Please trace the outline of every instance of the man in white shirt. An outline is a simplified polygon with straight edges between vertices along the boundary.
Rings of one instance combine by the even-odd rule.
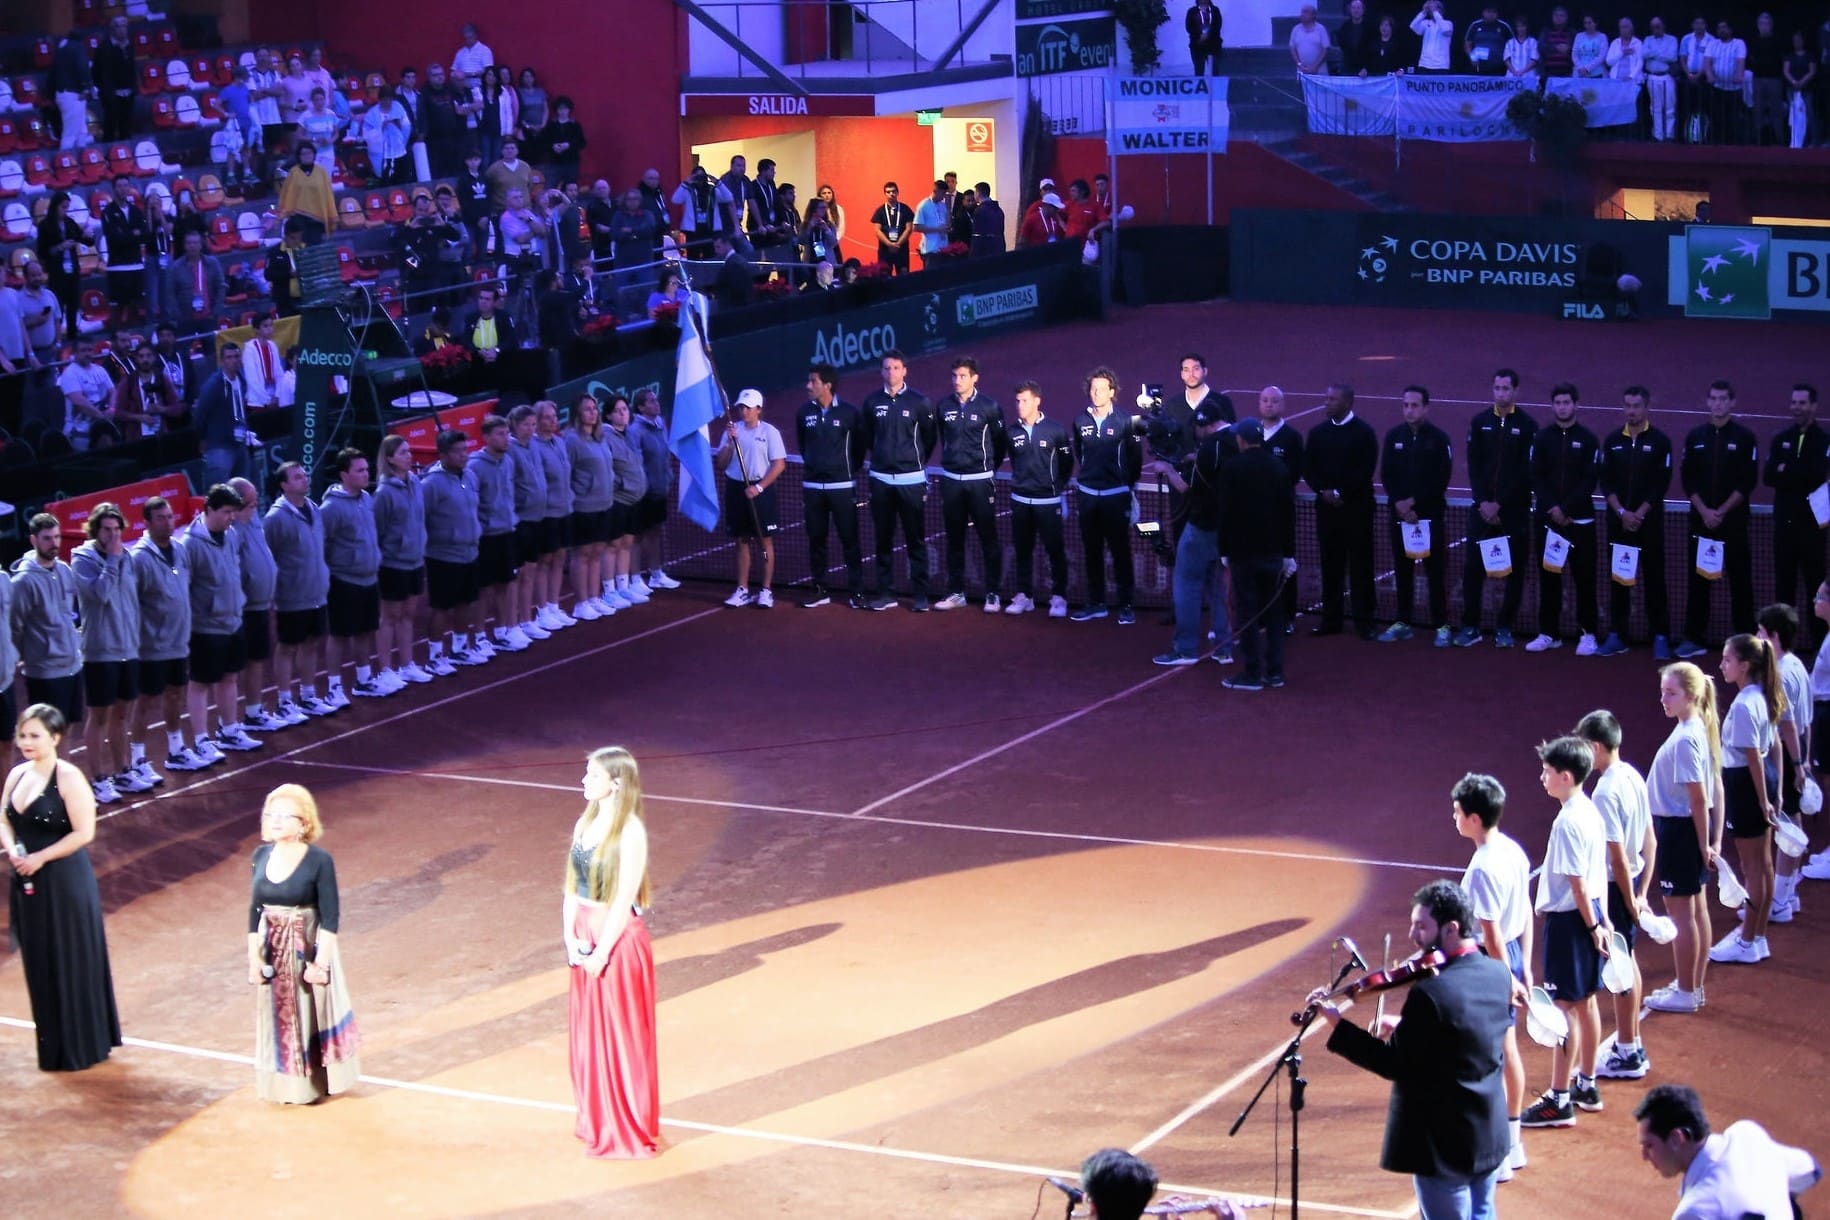
[[[1522,1008],[1532,985],[1533,925],[1530,897],[1530,861],[1518,842],[1498,829],[1506,793],[1496,778],[1471,772],[1455,785],[1451,793],[1454,823],[1458,833],[1476,846],[1461,885],[1470,895],[1472,912],[1479,926],[1474,931],[1489,956],[1506,963],[1512,974],[1514,1003]],[[1516,1031],[1514,1027],[1506,1033],[1504,1074],[1510,1142],[1509,1160],[1500,1170],[1499,1180],[1508,1180],[1528,1163],[1521,1137],[1521,1115],[1525,1105],[1527,1080]]]
[[[1744,95],[1747,51],[1745,41],[1736,37],[1729,22],[1721,19],[1717,25],[1715,40],[1704,67],[1705,77],[1709,85],[1709,115],[1716,142],[1744,143],[1748,109]]]
[[[451,61],[451,76],[469,88],[479,85],[484,70],[495,63],[493,51],[480,40],[476,26],[467,22],[461,29],[462,45],[454,54]]]
[[[1539,881],[1536,910],[1546,915],[1543,984],[1570,1023],[1569,1039],[1552,1050],[1551,1087],[1525,1111],[1521,1124],[1526,1127],[1573,1127],[1576,1108],[1598,1113],[1603,1106],[1595,1078],[1600,1029],[1596,992],[1601,988],[1600,969],[1611,935],[1603,904],[1607,875],[1605,825],[1599,812],[1581,787],[1593,768],[1593,754],[1587,742],[1567,735],[1540,746],[1541,780],[1547,793],[1562,806],[1551,828]]]
[[[273,338],[275,321],[273,313],[266,313],[256,321],[256,336],[244,345],[241,367],[246,407],[251,410],[265,409],[278,406],[278,382],[283,370],[283,357]]]
[[[1528,15],[1520,14],[1517,23],[1513,26],[1514,36],[1506,43],[1503,53],[1507,76],[1517,78],[1535,72],[1539,58],[1538,41],[1531,35],[1527,24]]]
[[[1423,9],[1412,21],[1409,28],[1422,39],[1417,68],[1419,74],[1449,74],[1451,65],[1453,22],[1442,14],[1441,0],[1426,0]]]
[[[1715,50],[1715,40],[1708,30],[1707,19],[1697,15],[1692,22],[1691,31],[1680,40],[1678,67],[1683,74],[1681,78],[1683,117],[1687,142],[1700,142],[1707,135],[1699,128],[1708,121],[1708,63]]]
[[[1676,117],[1676,77],[1682,63],[1677,39],[1667,32],[1662,17],[1655,16],[1650,19],[1648,35],[1642,40],[1641,56],[1651,121],[1652,138],[1656,141],[1667,141],[1673,137]]]
[[[1618,718],[1603,709],[1584,716],[1573,735],[1588,742],[1595,758],[1596,782],[1592,797],[1606,827],[1608,870],[1608,918],[1614,931],[1624,937],[1630,950],[1634,949],[1641,918],[1650,913],[1647,898],[1656,856],[1647,786],[1641,773],[1618,756],[1622,737]],[[1651,1063],[1639,1040],[1639,1022],[1643,983],[1635,961],[1631,990],[1614,994],[1615,1042],[1606,1060],[1597,1069],[1601,1077],[1635,1080],[1646,1075]]]
[[[1292,28],[1289,39],[1289,49],[1299,74],[1325,73],[1327,57],[1331,42],[1327,29],[1316,20],[1317,10],[1314,4],[1304,4],[1300,11],[1301,15],[1298,24]]]
[[[58,378],[58,386],[66,399],[63,430],[74,448],[80,451],[90,448],[92,424],[106,419],[113,390],[113,380],[106,370],[94,361],[96,343],[92,338],[82,337],[76,343],[72,362],[64,368]]]
[[[1734,1123],[1723,1133],[1713,1134],[1697,1093],[1681,1083],[1653,1086],[1635,1109],[1641,1155],[1663,1177],[1681,1179],[1681,1195],[1671,1220],[1742,1220],[1750,1216],[1782,1219],[1795,1214],[1794,1199],[1812,1186],[1823,1176],[1813,1157],[1803,1149],[1779,1144],[1758,1124],[1748,1119]]]
[[[1618,27],[1618,36],[1611,41],[1605,59],[1609,78],[1617,81],[1637,83],[1643,78],[1643,43],[1636,35],[1632,19],[1621,18]]]

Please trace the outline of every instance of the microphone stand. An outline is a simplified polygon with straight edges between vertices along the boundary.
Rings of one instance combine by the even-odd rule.
[[[1296,1220],[1300,1215],[1300,1115],[1304,1107],[1307,1081],[1300,1073],[1302,1064],[1301,1043],[1319,1013],[1319,1007],[1309,1006],[1303,1013],[1296,1033],[1227,1132],[1230,1138],[1236,1136],[1253,1110],[1281,1071],[1287,1071],[1290,1083],[1291,1142],[1290,1149],[1291,1181],[1291,1219]],[[1340,986],[1354,969],[1354,959],[1350,956],[1327,989],[1332,992]]]

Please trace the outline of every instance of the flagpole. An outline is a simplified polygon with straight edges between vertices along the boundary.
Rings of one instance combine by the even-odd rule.
[[[765,538],[753,497],[748,494],[751,479],[746,458],[733,430],[735,426],[730,419],[730,403],[717,368],[709,338],[709,314],[695,313],[693,322],[721,410],[746,489],[744,498],[749,511],[755,535],[759,542]],[[681,278],[688,291],[687,309],[692,310],[695,295],[703,300],[707,298],[693,292],[687,261],[682,259],[680,266]]]

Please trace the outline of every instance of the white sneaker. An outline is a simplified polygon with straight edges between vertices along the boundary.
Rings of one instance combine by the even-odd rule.
[[[1068,617],[1068,605],[1065,596],[1051,596],[1049,603],[1048,617],[1058,619]]]
[[[139,772],[132,767],[113,777],[113,782],[117,791],[123,793],[139,793],[153,790],[154,784],[148,780],[142,778]]]
[[[480,666],[486,664],[488,658],[479,652],[453,649],[448,658],[454,665],[469,667]]]
[[[223,750],[242,752],[262,749],[263,743],[248,736],[241,726],[237,724],[232,726],[222,726],[212,744]]]
[[[955,592],[934,602],[933,609],[937,611],[948,611],[962,608],[966,605],[966,600],[963,594]]]
[[[1815,856],[1800,869],[1801,875],[1807,878],[1817,880],[1830,880],[1830,853],[1820,853],[1821,859]]]
[[[1494,1179],[1496,1183],[1502,1183],[1512,1181],[1514,1176],[1514,1171],[1509,1162],[1502,1162],[1498,1169]]]
[[[774,604],[773,592],[770,588],[765,587],[759,590],[755,599],[755,604],[760,608],[768,609],[773,608]]]
[[[1562,647],[1563,641],[1559,638],[1544,634],[1540,634],[1525,645],[1525,652],[1540,653]]]
[[[632,578],[627,585],[616,591],[618,595],[633,604],[643,604],[650,600],[652,594],[645,587],[637,584],[636,580]]]
[[[132,770],[138,778],[156,786],[164,783],[164,778],[153,767],[149,760],[143,758],[132,766]]]
[[[511,625],[507,630],[507,639],[513,651],[521,651],[531,647],[533,640],[519,625]]]
[[[432,682],[434,675],[416,662],[410,662],[396,671],[399,677],[404,681],[410,684],[423,684]]]
[[[599,599],[602,603],[607,605],[616,611],[632,609],[637,603],[621,591],[614,589],[610,589]]]
[[[577,624],[577,619],[556,605],[551,608],[550,619],[560,630]]]
[[[342,709],[351,705],[351,699],[341,684],[328,686],[323,702],[327,704],[333,711]]]
[[[618,606],[600,596],[591,600],[591,604],[598,612],[600,618],[612,617],[617,611]],[[621,608],[630,608],[626,605]]]
[[[1036,607],[1034,601],[1029,595],[1018,593],[1013,596],[1011,600],[1004,608],[1003,613],[1010,615],[1017,615],[1034,611]]]
[[[479,655],[486,661],[494,658],[498,654],[494,643],[490,637],[479,631],[472,639],[470,650],[473,654]]]
[[[632,575],[629,581],[628,588],[631,596],[640,601],[646,601],[651,598],[654,590],[640,575]]]
[[[728,607],[738,608],[750,605],[752,598],[747,588],[743,587],[738,587],[733,594],[725,599],[723,604]]]
[[[289,727],[305,723],[311,718],[299,704],[288,699],[279,702],[276,715]]]
[[[456,668],[448,657],[441,653],[430,657],[428,667],[431,675],[442,677],[451,676],[457,672]]]
[[[999,613],[1002,609],[1002,604],[999,595],[995,592],[986,594],[983,604],[983,612],[989,614]]]
[[[205,765],[213,765],[227,761],[227,756],[210,737],[204,736],[198,738],[193,748],[193,752],[205,761]]]
[[[243,720],[244,730],[254,732],[276,732],[288,727],[290,723],[286,718],[267,711],[264,707],[258,706],[248,710]]]
[[[491,640],[492,647],[503,651],[516,652],[525,650],[531,646],[531,640],[516,629],[498,629]]]
[[[1581,636],[1575,649],[1575,656],[1584,657],[1597,655],[1599,648],[1598,642],[1593,634],[1585,633]]]
[[[1764,958],[1758,941],[1750,943],[1742,939],[1738,927],[1709,951],[1709,961],[1720,963],[1756,964]]]
[[[375,679],[388,695],[395,694],[407,687],[408,681],[398,670],[391,668],[383,670],[376,674]]]
[[[1511,1145],[1507,1164],[1514,1170],[1526,1168],[1528,1164],[1528,1156],[1522,1140]]]
[[[119,803],[123,799],[120,793],[116,788],[113,777],[103,777],[93,781],[92,788],[95,803],[105,805]]]
[[[358,681],[349,689],[349,693],[361,698],[380,698],[392,693],[392,689],[385,686],[372,676],[368,681]]]
[[[522,635],[531,640],[543,640],[550,639],[553,633],[542,625],[534,618],[520,624],[518,628]]]
[[[1650,1011],[1674,1013],[1695,1013],[1704,1005],[1700,993],[1685,991],[1673,983],[1655,990],[1645,998],[1645,1008]]]
[[[606,616],[598,609],[592,600],[586,599],[576,603],[571,614],[575,621],[594,621]]]
[[[1755,939],[1755,947],[1757,954],[1756,961],[1763,961],[1771,957],[1770,947],[1766,936],[1763,935]]]
[[[212,763],[190,747],[183,747],[176,752],[168,754],[165,764],[168,770],[185,771],[195,771],[205,769]]]
[[[667,574],[664,570],[657,568],[647,574],[646,583],[651,589],[668,590],[681,588],[681,583]]]

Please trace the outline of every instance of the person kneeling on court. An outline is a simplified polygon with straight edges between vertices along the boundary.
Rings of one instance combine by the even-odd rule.
[[[1087,1157],[1080,1168],[1080,1192],[1069,1191],[1071,1199],[1076,1193],[1088,1203],[1087,1215],[1102,1220],[1136,1220],[1145,1215],[1196,1214],[1203,1210],[1223,1220],[1242,1220],[1242,1214],[1229,1200],[1207,1199],[1204,1209],[1176,1195],[1153,1207],[1148,1205],[1157,1188],[1158,1176],[1152,1167],[1131,1153],[1118,1148],[1105,1148]],[[1070,1188],[1052,1177],[1049,1181],[1064,1190]]]
[[[725,476],[724,504],[727,528],[737,545],[737,588],[724,604],[733,608],[754,604],[764,609],[773,607],[772,583],[775,559],[773,535],[780,528],[774,485],[786,467],[784,442],[777,428],[761,420],[764,401],[759,389],[745,388],[736,396],[742,422],[728,422],[724,441],[714,455],[715,468]],[[760,539],[763,555],[762,586],[753,599],[748,589],[751,539]]]

